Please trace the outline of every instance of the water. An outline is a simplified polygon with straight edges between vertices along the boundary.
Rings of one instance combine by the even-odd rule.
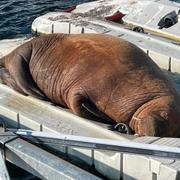
[[[31,34],[31,25],[34,19],[39,16],[48,13],[46,12],[57,11],[61,11],[69,7],[86,2],[88,2],[91,0],[40,0],[0,0],[0,39],[1,39],[13,38],[23,36],[27,36]]]

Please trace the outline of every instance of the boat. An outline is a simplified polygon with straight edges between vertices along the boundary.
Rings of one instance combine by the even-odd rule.
[[[180,163],[179,158],[159,158],[149,155],[131,154],[124,152],[106,150],[102,149],[77,147],[55,143],[46,143],[41,139],[42,144],[32,141],[31,143],[25,139],[22,139],[13,132],[19,129],[27,129],[44,133],[52,133],[56,136],[60,133],[66,135],[78,136],[86,138],[95,138],[106,139],[114,141],[124,141],[128,143],[140,143],[160,146],[164,145],[172,147],[179,147],[180,142],[180,138],[139,137],[119,133],[116,129],[106,124],[91,121],[77,116],[71,113],[66,109],[57,106],[49,102],[45,102],[31,97],[26,97],[18,93],[4,85],[0,84],[0,111],[2,123],[8,131],[0,137],[0,139],[5,149],[5,156],[7,160],[43,179],[85,179],[113,179],[117,180],[121,179],[125,180],[134,179],[140,180],[149,179],[155,179],[159,180],[164,179],[175,180],[180,179]],[[127,1],[123,0],[114,0],[110,1],[104,0],[100,0],[76,6],[62,12],[51,12],[37,18],[32,24],[32,31],[37,35],[62,32],[70,34],[93,33],[107,34],[122,38],[131,42],[138,46],[150,56],[176,84],[177,90],[180,90],[179,80],[180,76],[180,58],[179,31],[175,30],[179,27],[179,22],[177,22],[169,28],[164,28],[160,29],[156,27],[153,30],[150,25],[153,20],[153,16],[148,15],[149,21],[149,25],[146,20],[140,23],[141,20],[145,20],[146,13],[143,7],[149,8],[160,7],[161,11],[156,14],[157,19],[156,24],[173,10],[178,15],[179,4],[165,0],[142,1],[132,0]],[[0,56],[3,56],[18,46],[30,39],[21,38],[20,39],[4,40],[0,40]],[[142,28],[144,31],[135,30],[134,27]],[[43,156],[35,156],[36,153]],[[58,167],[62,162],[62,168]],[[136,20],[132,17],[139,17]],[[10,141],[7,137],[13,138]],[[24,147],[29,147],[30,151]],[[67,171],[63,170],[68,167]]]

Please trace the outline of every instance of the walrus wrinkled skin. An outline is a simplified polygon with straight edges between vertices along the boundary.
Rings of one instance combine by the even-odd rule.
[[[53,34],[35,38],[19,47],[9,54],[0,60],[0,75],[1,81],[21,93],[37,97],[42,99],[46,97],[55,103],[70,108],[74,114],[87,118],[92,117],[102,118],[104,122],[111,120],[116,123],[124,123],[128,125],[134,133],[140,136],[148,135],[153,136],[163,136],[176,137],[180,135],[180,99],[173,85],[163,73],[160,69],[144,52],[134,45],[118,38],[106,35],[89,34],[75,35]]]

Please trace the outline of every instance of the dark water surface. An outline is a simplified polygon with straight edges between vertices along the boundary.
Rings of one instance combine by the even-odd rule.
[[[34,19],[39,16],[48,13],[46,12],[57,11],[61,11],[69,7],[86,2],[88,2],[91,0],[38,0],[0,0],[0,39],[13,38],[28,35],[32,34],[31,33],[31,25]]]

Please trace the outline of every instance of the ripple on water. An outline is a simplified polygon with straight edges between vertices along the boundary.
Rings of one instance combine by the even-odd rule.
[[[31,25],[34,19],[39,16],[51,11],[62,11],[62,10],[75,5],[85,2],[89,2],[91,0],[68,0],[70,1],[64,0],[48,0],[44,1],[30,0],[0,0],[0,39],[2,39],[13,38],[32,34],[31,33]]]

